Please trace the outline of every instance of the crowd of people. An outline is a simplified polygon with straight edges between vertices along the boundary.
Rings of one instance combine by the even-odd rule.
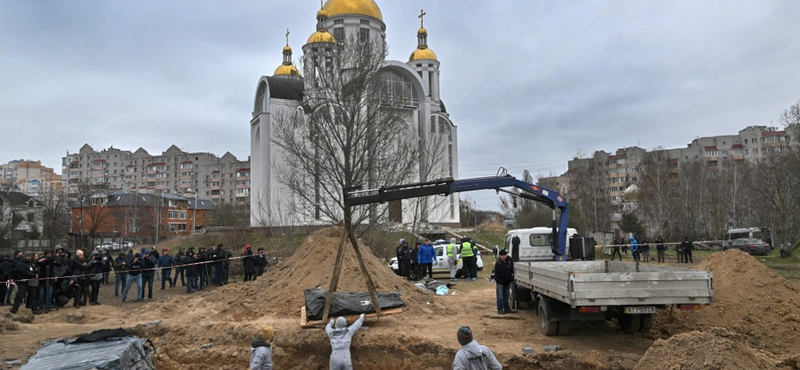
[[[628,250],[630,250],[633,261],[650,262],[650,255],[651,247],[655,245],[656,251],[657,263],[662,263],[666,262],[666,253],[669,248],[669,244],[665,243],[660,236],[652,243],[648,242],[644,237],[640,242],[635,234],[632,236],[627,244],[624,239],[616,237],[613,239],[611,260],[614,261],[618,255],[620,262],[623,259],[622,254],[628,255]],[[692,257],[694,246],[687,236],[684,240],[674,246],[678,263],[693,263]]]
[[[400,239],[399,245],[396,248],[396,255],[398,263],[398,274],[403,277],[422,276],[426,274],[431,278],[433,277],[433,266],[438,263],[435,249],[430,239],[425,239],[423,243],[417,242],[412,249],[405,239]],[[450,238],[450,243],[445,245],[445,251],[449,265],[450,271],[450,281],[456,281],[458,254],[463,261],[463,274],[466,281],[476,281],[478,268],[477,263],[478,249],[469,237],[463,237],[460,244],[456,244],[456,238]],[[412,270],[420,273],[418,274],[411,274]]]
[[[16,251],[13,256],[0,256],[0,305],[12,305],[10,313],[17,313],[23,302],[35,315],[68,305],[71,300],[75,308],[87,305],[100,305],[98,296],[102,285],[114,285],[114,297],[121,297],[123,302],[127,301],[131,287],[136,283],[136,301],[153,298],[154,280],[159,278],[161,290],[178,287],[178,281],[189,293],[228,284],[232,260],[240,259],[244,272],[244,281],[254,280],[264,272],[270,262],[263,247],[254,252],[246,245],[241,256],[234,258],[232,253],[221,244],[207,248],[182,248],[173,256],[166,247],[159,253],[155,247],[142,248],[136,254],[132,248],[113,257],[107,250],[101,251],[95,250],[88,256],[80,249],[76,250],[73,258],[72,253],[59,246],[46,250],[42,254],[26,251]],[[115,279],[109,280],[113,271]]]

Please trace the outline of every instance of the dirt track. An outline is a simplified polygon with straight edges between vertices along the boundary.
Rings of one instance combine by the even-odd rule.
[[[499,316],[495,314],[494,285],[490,281],[460,282],[452,291],[456,294],[440,297],[423,292],[387,269],[383,262],[371,255],[368,248],[362,248],[368,269],[380,291],[401,291],[408,305],[403,314],[367,321],[368,330],[359,332],[352,345],[355,369],[398,369],[402,368],[449,369],[458,346],[454,334],[460,325],[471,325],[477,341],[492,348],[507,369],[727,369],[726,364],[752,364],[758,368],[793,368],[792,358],[797,358],[799,343],[786,344],[781,339],[797,339],[796,321],[785,320],[798,317],[796,304],[800,299],[797,288],[745,254],[735,251],[718,254],[698,266],[715,271],[716,303],[703,311],[691,313],[675,313],[672,322],[664,312],[657,319],[653,331],[643,334],[623,335],[613,323],[575,324],[569,337],[545,337],[538,332],[534,312],[522,310],[518,314]],[[0,333],[0,357],[27,359],[45,339],[75,335],[97,329],[123,326],[152,339],[159,350],[154,357],[158,369],[244,369],[249,358],[249,344],[256,329],[266,322],[277,328],[275,357],[276,369],[326,369],[330,347],[322,329],[300,329],[299,316],[303,289],[316,286],[327,287],[338,238],[338,229],[328,229],[312,234],[295,255],[254,282],[232,284],[209,292],[186,295],[176,289],[153,292],[159,298],[155,302],[122,304],[108,296],[113,287],[103,286],[102,306],[80,308],[84,319],[74,317],[77,310],[70,308],[36,317],[33,324],[15,323],[18,328]],[[339,291],[366,290],[352,251],[348,248]],[[734,294],[742,283],[741,279],[759,279],[764,297]],[[561,344],[563,351],[543,354],[543,346]],[[534,347],[537,355],[521,355],[524,346]],[[726,363],[713,361],[721,352],[725,350]],[[768,332],[759,332],[756,327],[774,328]],[[211,342],[214,347],[204,350],[199,347]],[[158,319],[163,320],[159,325],[144,324]],[[0,329],[8,321],[0,315]],[[767,299],[770,309],[759,307]],[[687,345],[697,341],[706,345]],[[68,316],[78,323],[68,323]]]

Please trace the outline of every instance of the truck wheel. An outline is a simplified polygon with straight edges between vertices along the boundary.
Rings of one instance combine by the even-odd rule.
[[[639,331],[641,323],[640,316],[638,315],[622,315],[619,319],[619,323],[622,329],[625,334],[632,334]]]
[[[540,299],[537,313],[538,311],[539,326],[541,333],[547,336],[553,336],[557,334],[558,328],[558,321],[550,321],[549,319],[551,315],[550,309],[547,304],[545,299]]]
[[[571,320],[563,320],[558,322],[558,326],[557,335],[561,336],[565,336],[569,334],[571,327]]]
[[[653,324],[653,315],[642,315],[640,321],[640,325],[639,332],[643,333],[648,331],[652,328]]]

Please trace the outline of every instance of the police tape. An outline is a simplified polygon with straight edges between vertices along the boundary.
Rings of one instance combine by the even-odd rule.
[[[187,266],[192,266],[224,262],[235,260],[243,259],[246,257],[254,258],[258,255],[243,255],[241,256],[234,256],[211,260],[171,266],[169,267],[158,267],[137,269],[137,271],[143,272],[148,271],[152,271],[156,272],[162,270],[168,270],[186,267]],[[3,281],[0,281],[0,283],[4,283],[8,286],[11,285],[15,285],[15,282],[25,282],[35,280],[40,281],[64,279],[85,278],[89,278],[98,274],[98,273],[72,275],[57,277],[39,277],[28,279],[11,279]],[[271,252],[290,250],[287,248],[280,248],[282,249],[272,250]]]

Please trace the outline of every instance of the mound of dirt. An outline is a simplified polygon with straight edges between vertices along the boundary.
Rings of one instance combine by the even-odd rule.
[[[280,316],[299,317],[300,309],[304,304],[304,289],[318,287],[329,289],[342,229],[338,227],[331,227],[312,233],[297,250],[293,256],[283,261],[260,277],[255,281],[242,284],[230,284],[201,295],[203,304],[210,314],[219,313],[239,319],[248,319],[268,314]],[[415,287],[413,283],[395,274],[365,246],[359,243],[360,251],[377,292],[400,291],[408,309],[413,311],[415,306],[423,305],[431,299],[432,295]],[[342,292],[367,291],[365,280],[352,245],[348,242],[345,246],[345,253],[337,291]],[[149,307],[169,312],[188,305],[184,298],[165,301],[154,304]]]
[[[752,347],[778,354],[788,354],[800,352],[800,292],[797,285],[785,279],[749,255],[738,250],[730,250],[710,256],[697,268],[714,271],[714,303],[698,312],[675,312],[677,320],[669,324],[663,315],[658,319],[659,324],[664,323],[664,329],[672,333],[691,330],[707,330],[713,327],[722,327],[746,336]],[[662,337],[668,336],[662,332]]]
[[[770,355],[754,349],[748,345],[746,339],[723,328],[711,328],[708,332],[702,332],[694,331],[673,336],[666,340],[656,340],[634,368],[634,370],[700,370],[713,369],[738,370],[771,369],[776,368],[779,362]]]

